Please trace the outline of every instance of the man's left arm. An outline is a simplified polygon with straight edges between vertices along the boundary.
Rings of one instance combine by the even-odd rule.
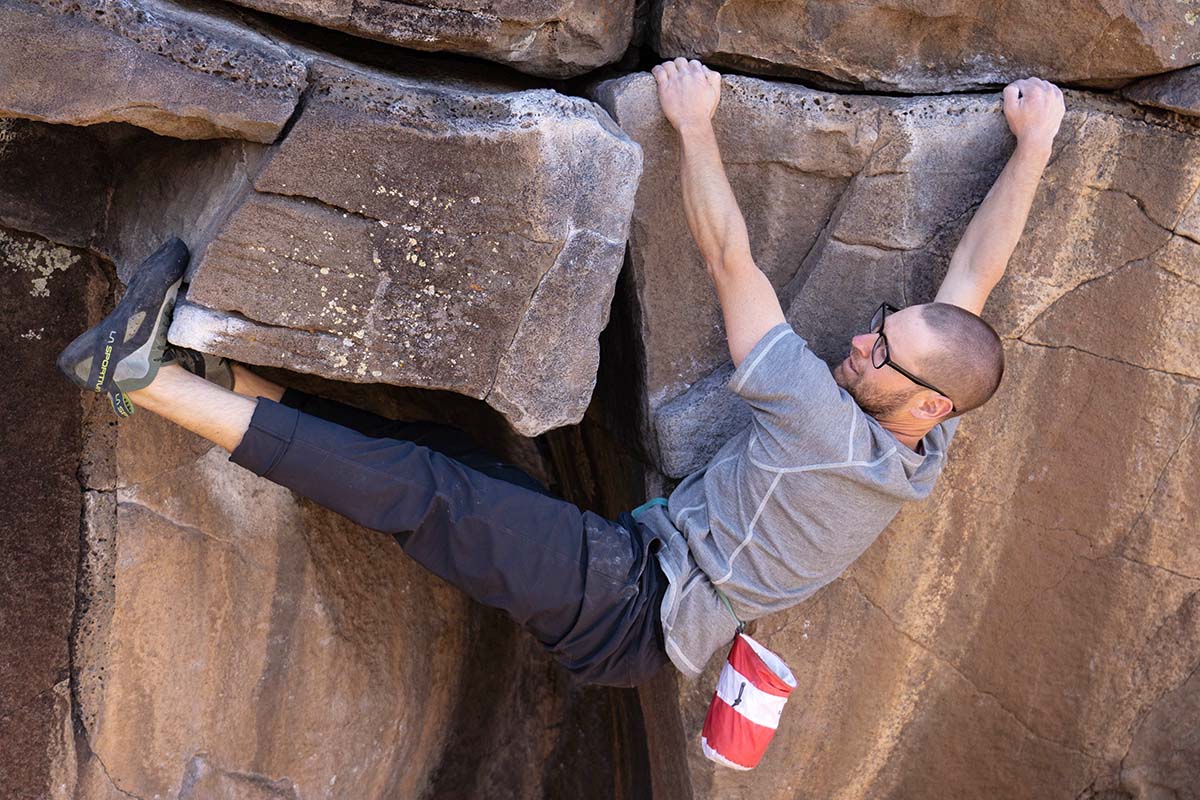
[[[1017,138],[1017,147],[969,224],[951,259],[947,273],[935,299],[939,302],[957,305],[979,315],[991,291],[1003,276],[1025,226],[1037,188],[1050,157],[1053,143],[1065,112],[1062,90],[1048,82],[1034,77],[1010,83],[1003,91],[1004,112],[1010,129]]]

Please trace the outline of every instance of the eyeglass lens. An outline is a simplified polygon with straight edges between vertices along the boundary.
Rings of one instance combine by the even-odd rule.
[[[871,356],[873,366],[877,369],[881,368],[888,362],[889,352],[886,338],[881,333],[873,345]]]

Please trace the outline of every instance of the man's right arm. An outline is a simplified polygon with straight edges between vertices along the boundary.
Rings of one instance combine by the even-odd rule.
[[[1024,228],[1039,184],[1065,111],[1062,91],[1051,83],[1034,78],[1013,82],[1003,92],[1004,112],[1010,128],[1017,139],[1016,149],[973,217],[952,256],[947,273],[937,294],[936,301],[956,305],[980,315],[990,293],[1003,276]]]
[[[736,368],[767,331],[786,320],[776,294],[768,279],[753,261],[745,223],[724,170],[711,120],[719,101],[720,76],[699,63],[680,58],[653,68],[664,114],[679,133],[681,145],[681,181],[685,211],[689,227],[714,284],[724,317],[729,350]]]

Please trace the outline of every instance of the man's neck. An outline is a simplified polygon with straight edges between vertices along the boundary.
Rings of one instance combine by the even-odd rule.
[[[918,448],[923,437],[936,425],[917,421],[911,418],[907,420],[887,419],[877,419],[881,426],[895,437],[899,442],[915,452]]]

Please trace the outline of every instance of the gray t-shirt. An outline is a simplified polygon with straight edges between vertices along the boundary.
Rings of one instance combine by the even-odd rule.
[[[665,541],[658,558],[670,584],[660,610],[669,658],[688,677],[697,677],[715,650],[733,639],[737,623],[716,590],[725,594],[740,620],[747,621],[798,604],[840,574],[873,542],[905,502],[927,497],[944,465],[944,453],[959,423],[956,418],[932,428],[915,452],[898,441],[836,384],[829,369],[787,324],[780,324],[763,336],[732,376],[729,387],[752,408],[752,424],[725,444],[706,468],[688,476],[672,493],[668,503],[643,510],[637,518]]]

